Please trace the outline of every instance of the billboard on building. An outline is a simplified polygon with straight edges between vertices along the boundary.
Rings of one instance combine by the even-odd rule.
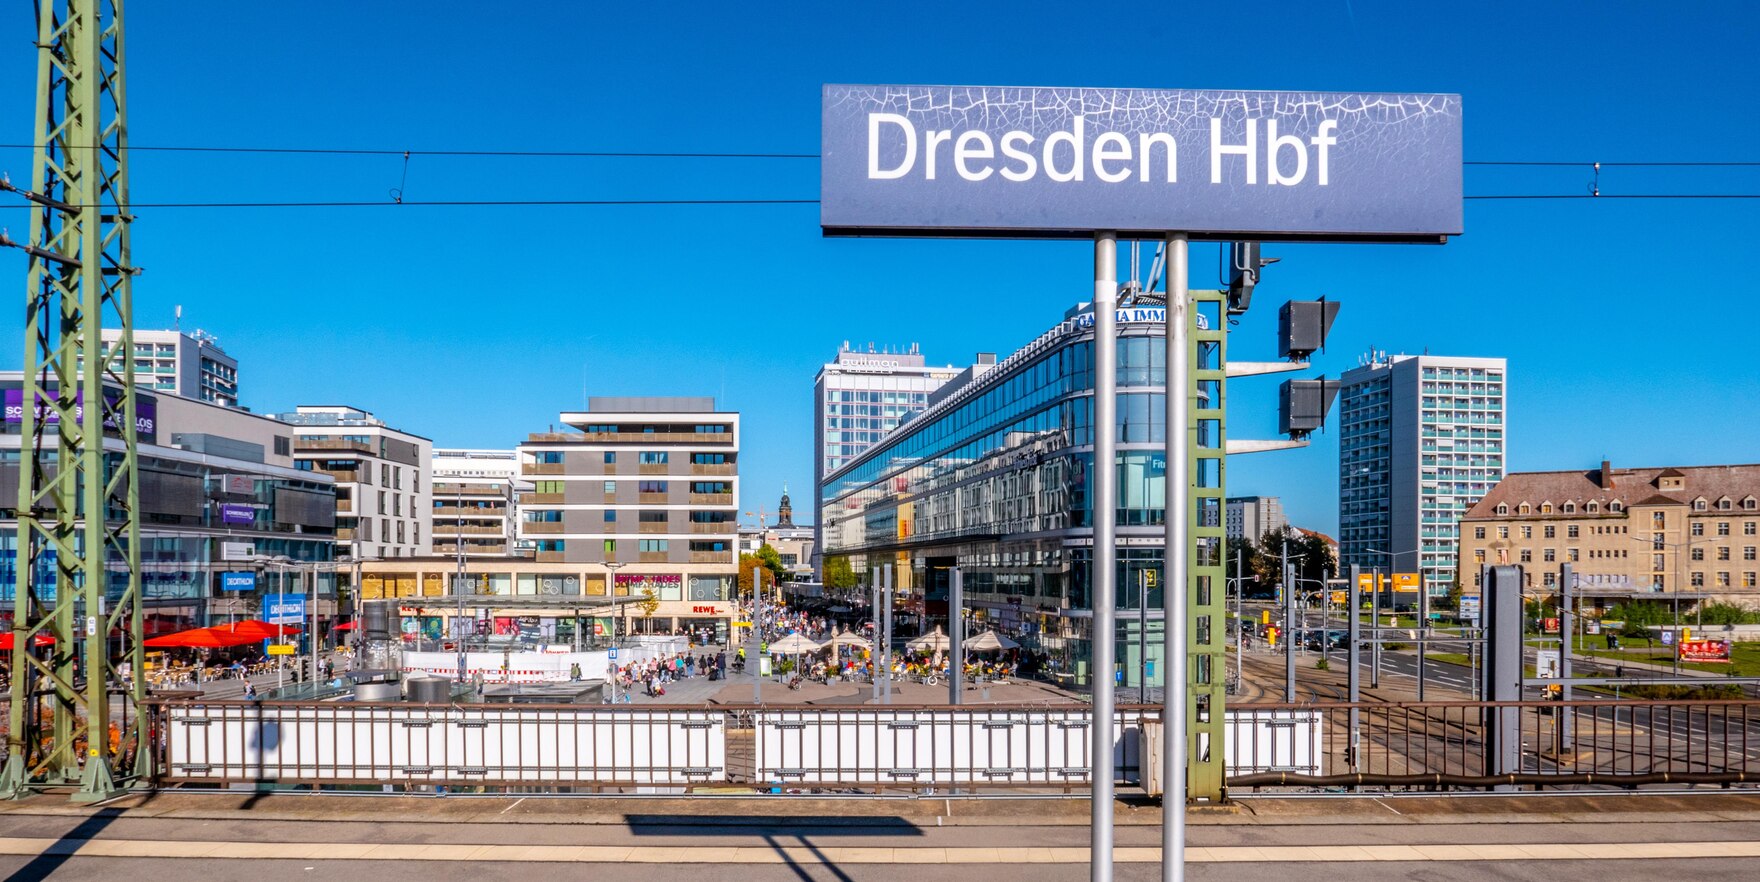
[[[156,399],[148,396],[136,394],[136,417],[137,439],[151,442],[156,439]],[[14,388],[4,391],[4,421],[8,424],[22,423],[24,410],[24,389]],[[38,419],[50,424],[57,424],[60,416],[40,398],[37,410]],[[119,407],[121,392],[107,387],[104,393],[107,404],[112,408]],[[83,389],[76,393],[76,416],[83,420]],[[103,425],[106,430],[116,431],[116,416],[113,412],[104,418]]]
[[[1102,229],[1129,235],[1182,231],[1196,238],[1438,242],[1462,232],[1461,96],[1450,94],[1343,93],[902,85],[825,85],[822,94],[821,226],[826,235],[990,236],[1012,238],[1085,238]]]

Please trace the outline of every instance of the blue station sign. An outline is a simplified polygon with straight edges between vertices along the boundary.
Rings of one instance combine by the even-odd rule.
[[[1459,95],[942,86],[828,85],[823,88],[821,222],[825,235],[976,236],[1010,238],[1085,238],[1100,230],[1142,237],[1182,231],[1197,239],[1438,242],[1462,232],[1462,127]]]

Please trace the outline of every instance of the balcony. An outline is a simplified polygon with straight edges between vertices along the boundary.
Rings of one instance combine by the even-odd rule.
[[[468,518],[474,517],[489,518],[501,518],[507,516],[507,510],[505,506],[447,506],[433,506],[431,510],[435,517],[445,516],[450,517],[462,516]]]
[[[349,450],[372,454],[377,453],[375,447],[367,442],[345,439],[306,439],[296,438],[294,445],[295,451],[322,450]]]
[[[539,493],[533,492],[524,494],[520,498],[521,504],[536,505],[563,504],[564,500],[564,494],[558,493]]]
[[[638,553],[640,563],[665,563],[669,561],[669,552],[663,551],[642,551]]]
[[[347,483],[358,482],[358,470],[334,470],[318,468],[313,468],[311,471],[316,474],[320,474],[330,476],[335,482]]]
[[[717,552],[691,551],[690,556],[690,563],[733,563],[732,552]]]
[[[552,562],[559,563],[567,561],[565,552],[557,551],[537,551],[534,559],[538,562]]]
[[[522,474],[529,475],[564,475],[564,463],[537,463],[522,463]]]
[[[693,505],[702,505],[726,507],[732,507],[735,503],[735,496],[730,493],[690,493],[688,502]]]
[[[690,474],[701,476],[731,476],[736,474],[736,466],[732,463],[725,463],[721,464],[692,464]]]
[[[634,432],[591,432],[587,433],[533,433],[528,435],[528,443],[565,443],[569,444],[666,442],[671,443],[710,443],[731,444],[733,440],[733,433],[658,432],[654,433]]]
[[[335,532],[335,537],[337,541],[352,541],[356,539],[357,531],[353,528],[338,528]],[[371,541],[363,539],[365,541]]]
[[[671,532],[670,525],[666,522],[639,522],[638,532],[646,534],[665,534]]]
[[[533,521],[527,521],[522,523],[521,534],[557,534],[565,532],[563,522]]]
[[[666,463],[660,463],[654,464],[644,463],[638,465],[638,474],[643,475],[658,475],[663,476],[669,474],[670,465]]]
[[[336,502],[336,511],[340,513],[353,511],[352,499],[346,498],[338,498]]]
[[[665,504],[669,501],[667,493],[658,493],[644,492],[638,494],[638,502],[642,504]]]
[[[483,486],[441,482],[433,485],[433,496],[479,496],[502,497],[506,495],[506,489]]]
[[[505,529],[500,526],[493,526],[465,524],[462,528],[455,524],[442,521],[434,524],[433,533],[436,538],[443,536],[472,535],[499,536],[505,535]]]
[[[733,522],[726,522],[722,523],[691,523],[691,530],[692,534],[729,534],[737,532],[737,524]]]

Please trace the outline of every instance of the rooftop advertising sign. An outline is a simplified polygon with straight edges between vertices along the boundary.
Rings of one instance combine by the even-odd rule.
[[[825,235],[986,236],[1008,238],[1084,238],[1102,229],[1128,235],[1185,232],[1198,239],[1438,242],[1462,232],[1461,103],[1459,95],[988,87],[826,85],[823,90],[821,223]]]

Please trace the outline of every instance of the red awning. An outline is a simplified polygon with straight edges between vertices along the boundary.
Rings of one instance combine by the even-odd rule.
[[[340,631],[347,630],[353,630],[357,627],[357,623],[353,621],[349,621],[338,624],[334,626],[334,630]]]
[[[0,632],[0,650],[11,650],[15,645],[14,632]],[[53,635],[38,633],[32,637],[32,645],[37,646],[49,645],[55,642]]]

